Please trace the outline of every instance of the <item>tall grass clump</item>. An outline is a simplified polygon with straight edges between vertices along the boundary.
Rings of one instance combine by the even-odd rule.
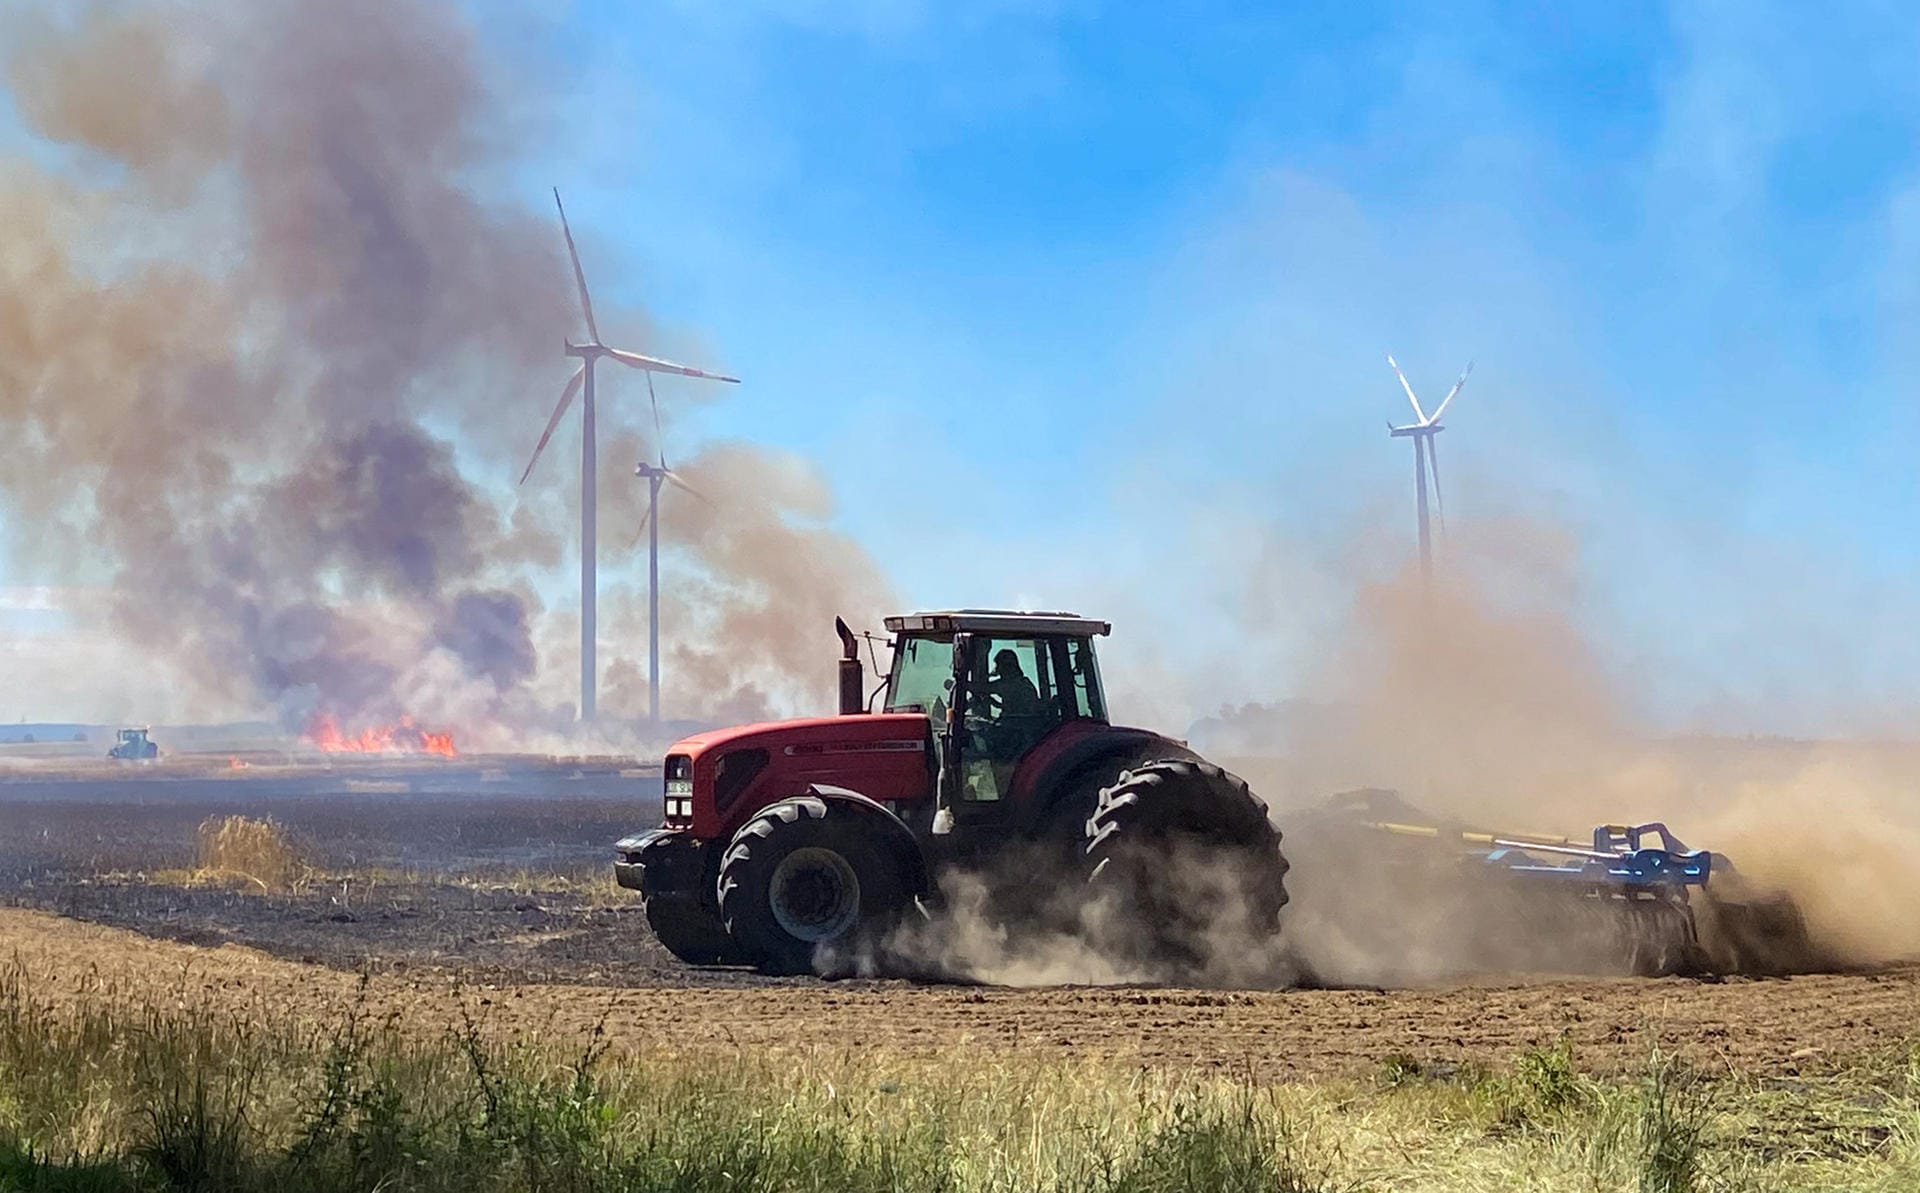
[[[1307,1193],[1324,1188],[1324,1176],[1312,1170],[1300,1155],[1285,1120],[1261,1113],[1249,1091],[1244,1090],[1228,1101],[1181,1096],[1144,1131],[1142,1143],[1130,1159],[1109,1172],[1101,1185],[1114,1193],[1174,1193],[1186,1190],[1216,1190],[1222,1193]]]
[[[1640,1193],[1692,1193],[1700,1184],[1704,1138],[1712,1112],[1711,1101],[1693,1073],[1656,1050],[1640,1083],[1637,1130]]]
[[[255,884],[263,891],[277,892],[290,890],[316,871],[283,825],[273,819],[231,815],[207,817],[196,829],[196,864],[201,874],[212,877],[236,879]]]
[[[1507,1073],[1486,1078],[1481,1087],[1499,1125],[1516,1129],[1549,1129],[1562,1123],[1570,1114],[1590,1108],[1596,1096],[1597,1086],[1578,1069],[1570,1039],[1563,1037],[1552,1046],[1531,1048],[1518,1055]]]

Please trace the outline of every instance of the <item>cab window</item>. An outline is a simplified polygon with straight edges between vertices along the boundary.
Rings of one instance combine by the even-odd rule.
[[[979,715],[997,718],[1010,716],[1037,717],[1053,711],[1045,644],[1034,639],[981,638],[974,657],[979,690],[987,696],[988,704],[974,711]]]
[[[923,712],[938,718],[946,707],[953,666],[953,646],[951,638],[903,637],[898,641],[885,709],[889,712]]]
[[[1049,637],[1036,639],[983,638],[974,658],[973,690],[989,696],[989,704],[972,710],[974,716],[1002,718],[1011,710],[1005,696],[1010,692],[1030,692],[1037,702],[1015,696],[1014,705],[1025,707],[1021,718],[1049,725],[1077,718],[1106,719],[1092,642],[1085,638]]]

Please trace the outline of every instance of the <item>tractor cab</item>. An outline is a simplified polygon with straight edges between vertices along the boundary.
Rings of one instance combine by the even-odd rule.
[[[1003,819],[999,805],[1010,792],[1014,772],[1035,748],[1068,722],[1108,723],[1093,639],[1110,631],[1110,624],[1065,614],[961,610],[887,618],[886,625],[895,640],[893,665],[887,686],[885,712],[929,715],[937,750],[939,816],[933,831],[942,834],[955,825]]]
[[[118,731],[116,743],[108,752],[109,758],[120,760],[149,760],[158,757],[158,746],[151,740],[149,728],[123,728]]]

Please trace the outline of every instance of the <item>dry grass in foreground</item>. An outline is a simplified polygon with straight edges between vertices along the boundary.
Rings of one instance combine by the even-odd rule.
[[[495,1037],[475,995],[452,1031],[428,1037],[370,1017],[363,998],[326,1031],[288,1028],[283,1021],[114,994],[59,1005],[36,998],[32,977],[18,965],[0,980],[0,1188],[59,1190],[618,1190],[1428,1190],[1905,1190],[1920,1186],[1920,1050],[1864,1058],[1841,1074],[1786,1083],[1700,1075],[1655,1052],[1636,1075],[1604,1080],[1584,1074],[1570,1046],[1528,1050],[1498,1067],[1437,1068],[1416,1057],[1397,1057],[1369,1079],[1268,1084],[1232,1074],[1152,1071],[1106,1062],[990,1060],[962,1053],[913,1060],[869,1052],[852,1040],[825,1040],[811,1056],[774,1060],[737,1050],[674,1054],[600,1036],[569,1050]]]

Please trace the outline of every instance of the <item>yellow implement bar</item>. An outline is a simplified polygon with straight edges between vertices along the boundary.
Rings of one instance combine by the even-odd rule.
[[[1365,822],[1368,827],[1400,835],[1438,839],[1444,836],[1452,836],[1465,843],[1481,845],[1528,844],[1546,847],[1571,848],[1587,854],[1590,850],[1563,836],[1525,833],[1505,833],[1499,834],[1463,830],[1452,833],[1444,833],[1436,826],[1407,824],[1388,822]]]

